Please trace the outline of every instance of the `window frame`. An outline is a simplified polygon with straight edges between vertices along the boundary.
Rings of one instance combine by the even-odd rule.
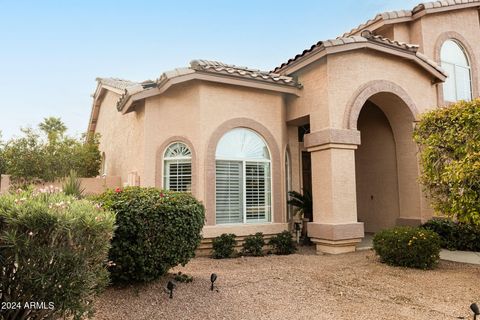
[[[449,38],[443,41],[439,49],[440,64],[442,68],[446,69],[445,66],[446,65],[453,69],[453,74],[449,74],[449,76],[453,82],[454,95],[455,97],[453,101],[446,98],[446,92],[445,94],[446,86],[446,82],[442,84],[442,89],[443,101],[453,103],[464,99],[459,98],[458,86],[459,80],[457,76],[457,69],[468,71],[468,76],[469,92],[470,96],[467,101],[471,101],[473,98],[473,90],[474,82],[473,84],[472,64],[471,59],[465,47],[462,42],[454,38]],[[444,50],[444,46],[449,42],[451,42],[455,44],[464,56],[467,66],[458,65],[452,62],[446,61],[442,58],[442,50]]]
[[[236,127],[238,128],[233,128],[225,132],[218,141],[215,151],[215,199],[217,199],[217,161],[223,161],[240,162],[242,170],[241,174],[242,184],[242,213],[242,222],[236,223],[238,222],[218,223],[217,220],[217,200],[215,200],[215,219],[217,225],[233,225],[248,224],[269,223],[273,223],[273,185],[272,181],[273,177],[271,153],[268,144],[261,134],[252,129],[244,127]],[[268,205],[265,205],[266,210],[264,219],[248,220],[247,217],[247,203],[246,195],[247,191],[246,182],[247,178],[246,169],[247,163],[268,163],[268,180],[268,190],[268,194],[265,190],[265,197],[269,199]],[[253,158],[233,157],[217,156],[217,149],[220,142],[225,135],[236,129],[243,129],[252,132],[262,140],[267,150],[269,159]]]
[[[162,189],[175,191],[178,192],[187,192],[191,193],[193,184],[193,167],[192,160],[193,156],[192,149],[188,144],[182,141],[174,141],[169,143],[165,149],[164,148],[162,163],[163,161],[163,170]],[[166,174],[170,169],[169,164],[173,163],[190,163],[190,184],[186,191],[174,190],[170,188],[170,180],[171,174]],[[188,156],[180,156],[170,157],[166,155],[170,148],[176,144],[180,144],[184,146],[188,150],[189,154]],[[168,181],[168,187],[167,184],[167,179]]]

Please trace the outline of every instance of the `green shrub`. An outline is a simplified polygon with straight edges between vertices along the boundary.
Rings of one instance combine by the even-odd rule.
[[[269,245],[271,245],[274,253],[278,255],[288,255],[293,253],[297,250],[296,245],[293,239],[292,234],[288,231],[283,231],[283,232],[271,238],[269,242]]]
[[[0,196],[0,304],[7,302],[20,302],[22,308],[18,310],[3,310],[0,318],[11,319],[42,319],[73,318],[78,319],[93,313],[92,304],[94,296],[108,284],[107,257],[114,226],[115,217],[113,213],[106,211],[86,200],[79,200],[61,193],[54,193],[49,191],[37,192],[28,191]],[[24,309],[25,303],[32,302],[45,302],[47,310]]]
[[[414,138],[420,147],[422,168],[421,181],[432,201],[432,204],[437,212],[455,219],[463,223],[480,225],[480,98],[469,102],[461,101],[447,107],[436,109],[423,115],[414,132]]]
[[[185,283],[189,283],[193,281],[193,277],[192,276],[187,274],[183,274],[182,272],[177,272],[179,273],[174,274],[174,279],[176,282]]]
[[[380,257],[381,261],[390,265],[415,268],[424,269],[431,269],[435,267],[438,262],[439,258],[441,240],[438,234],[432,231],[417,227],[395,227],[393,228],[381,231],[375,234],[373,241],[373,246],[375,251]]]
[[[171,268],[179,264],[184,265],[195,256],[195,252],[201,240],[201,233],[204,223],[204,206],[190,194],[178,192],[162,191],[155,188],[128,187],[124,189],[109,190],[95,199],[104,206],[117,214],[117,226],[112,242],[109,257],[114,263],[109,269],[113,283],[147,282],[158,278],[165,274]]]
[[[435,232],[440,235],[442,248],[445,248],[451,250],[476,251],[480,251],[480,227],[476,225],[463,223],[455,222],[450,219],[434,218],[425,223],[422,227]]]
[[[230,258],[234,257],[235,253],[235,247],[237,243],[235,234],[223,234],[218,237],[214,238],[212,244],[213,251],[212,252],[212,257],[215,259],[219,259]]]
[[[265,241],[263,237],[263,233],[259,232],[254,235],[250,235],[245,238],[243,245],[242,253],[245,255],[256,256],[262,256],[264,255],[263,248],[265,244]]]

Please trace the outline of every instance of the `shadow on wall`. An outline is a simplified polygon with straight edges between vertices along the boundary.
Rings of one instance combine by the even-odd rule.
[[[85,187],[85,194],[98,194],[102,193],[107,189],[122,187],[121,177],[117,176],[106,176],[104,177],[84,178],[80,178],[81,184],[84,189]],[[9,175],[1,175],[0,184],[0,194],[6,193],[12,185]],[[62,181],[54,181],[56,182],[39,184],[35,185],[35,188],[42,188],[50,186],[61,188],[63,183]]]

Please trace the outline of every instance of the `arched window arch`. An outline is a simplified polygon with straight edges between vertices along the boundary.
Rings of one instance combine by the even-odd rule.
[[[191,151],[187,145],[181,142],[174,142],[167,147],[164,153],[164,182],[163,187],[168,190],[176,191],[191,192],[192,178],[192,169],[191,160],[192,156]]]
[[[442,68],[448,73],[448,77],[443,86],[444,100],[453,102],[460,100],[472,100],[472,84],[470,63],[464,49],[458,41],[450,39],[444,42],[441,48],[440,55]]]
[[[245,223],[271,222],[271,166],[270,153],[266,143],[262,137],[252,130],[244,128],[235,128],[224,134],[217,145],[215,157],[216,161],[216,224]]]

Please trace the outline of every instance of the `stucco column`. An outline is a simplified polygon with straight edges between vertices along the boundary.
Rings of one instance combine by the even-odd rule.
[[[327,128],[305,136],[305,145],[311,153],[312,169],[313,222],[308,224],[308,234],[312,241],[316,244],[317,252],[335,254],[355,251],[355,246],[364,236],[364,224],[357,221],[355,170],[355,150],[360,143],[360,132],[356,130],[348,130]]]

